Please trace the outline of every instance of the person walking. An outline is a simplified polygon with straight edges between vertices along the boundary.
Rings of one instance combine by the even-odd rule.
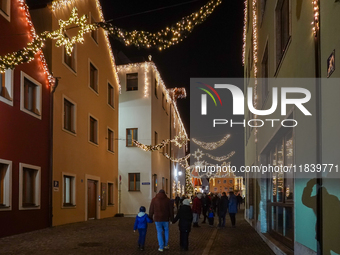
[[[173,222],[173,205],[170,200],[166,195],[164,190],[162,188],[157,195],[152,199],[150,206],[149,213],[149,217],[154,220],[156,226],[158,243],[159,243],[159,251],[163,253],[163,249],[169,250],[168,240],[169,242],[169,220]],[[162,237],[164,232],[164,238]]]
[[[212,206],[211,205],[208,211],[208,218],[209,226],[213,227],[214,225],[214,220],[215,214]]]
[[[178,212],[180,202],[180,198],[178,193],[175,198],[175,202],[177,211]]]
[[[184,199],[183,202],[182,206],[180,207],[178,212],[174,220],[173,219],[173,223],[176,223],[179,219],[179,225],[178,223],[180,234],[180,249],[183,250],[187,251],[188,250],[189,242],[189,234],[191,230],[191,224],[193,220],[193,216],[192,211],[190,205],[190,199]]]
[[[196,197],[194,198],[193,203],[192,209],[193,215],[193,227],[201,227],[198,224],[199,217],[201,213],[202,207],[201,199],[202,197],[202,193],[198,193]]]
[[[240,194],[239,192],[237,196],[236,195],[238,206],[238,208],[239,210],[242,203],[243,199]]]
[[[212,206],[215,213],[217,212],[217,208],[218,200],[219,199],[217,195],[217,193],[215,194],[213,194],[212,202]]]
[[[233,191],[230,191],[229,194],[229,207],[228,205],[230,220],[231,218],[232,227],[235,228],[236,226],[236,214],[238,210],[238,204],[237,197],[235,196]]]
[[[224,228],[225,226],[225,219],[228,209],[229,202],[225,192],[223,192],[218,204],[218,209],[219,223],[218,227],[220,228]]]
[[[202,223],[206,223],[207,213],[210,207],[211,203],[211,201],[209,197],[206,193],[203,193],[203,196],[201,200],[202,203],[203,215],[204,218]]]
[[[134,230],[135,233],[138,228],[139,235],[138,244],[138,248],[143,251],[144,249],[145,241],[147,230],[147,223],[151,223],[153,222],[145,212],[146,212],[146,208],[143,206],[141,206],[138,214],[136,217],[133,230]]]

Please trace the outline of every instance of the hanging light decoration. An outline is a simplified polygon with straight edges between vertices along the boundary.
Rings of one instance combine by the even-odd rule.
[[[209,150],[214,150],[221,146],[230,138],[230,134],[227,134],[226,136],[221,139],[221,140],[217,142],[213,142],[209,143],[200,141],[194,138],[193,138],[190,140],[204,149]]]

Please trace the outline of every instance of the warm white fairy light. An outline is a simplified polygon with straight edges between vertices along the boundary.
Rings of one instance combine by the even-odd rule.
[[[220,140],[221,141],[215,142],[211,142],[209,143],[200,141],[195,138],[193,138],[190,140],[204,149],[209,150],[214,150],[221,146],[230,138],[230,134],[227,134],[227,135]]]
[[[253,0],[252,4],[253,22],[252,21],[253,29],[253,53],[254,81],[254,96],[253,94],[254,100],[254,108],[257,109],[257,101],[258,97],[257,92],[257,87],[258,83],[257,76],[258,69],[257,65],[258,59],[258,27],[257,29],[258,21],[258,20],[257,0]],[[255,143],[257,143],[257,134],[258,130],[255,126],[254,131]],[[257,117],[257,115],[254,115],[255,120]]]
[[[145,62],[144,67],[144,97],[148,97],[149,95],[148,91],[149,87],[148,80],[148,66],[149,68],[148,62]]]
[[[166,153],[164,153],[164,156],[171,161],[177,163],[184,161],[186,161],[191,155],[189,154],[181,158],[176,158],[178,159],[171,157]]]
[[[246,44],[247,29],[247,25],[248,19],[247,21],[248,9],[248,0],[245,0],[244,5],[245,3],[244,14],[244,19],[243,36],[243,44],[242,61],[243,65],[245,64],[245,60]]]
[[[314,0],[312,3],[313,5],[314,19],[312,23],[313,27],[313,32],[314,36],[317,36],[317,32],[319,29],[319,0]]]
[[[233,151],[228,154],[223,156],[217,157],[212,155],[208,153],[204,153],[206,154],[204,155],[214,160],[221,162],[227,160],[232,157],[235,153],[235,151]]]
[[[186,136],[187,139],[189,137],[188,136],[185,128],[179,113],[176,102],[170,94],[170,92],[173,92],[173,89],[167,89],[167,88],[154,62],[150,61],[151,62],[130,63],[131,64],[121,65],[117,66],[118,73],[119,72],[131,72],[131,70],[138,69],[148,68],[148,70],[152,70],[154,72],[156,80],[157,80],[164,93],[165,97],[165,99],[169,101],[173,106],[172,108],[174,120],[174,124],[176,124],[176,120],[178,121],[180,128],[180,132]],[[150,84],[151,83],[147,82],[147,88],[145,85],[144,90],[144,97],[145,95],[145,91],[150,91]],[[186,97],[186,91],[182,90],[183,96],[182,95],[183,98],[185,94]]]
[[[205,154],[199,149],[197,149],[194,153],[193,155],[196,160],[199,161],[201,157],[202,158]]]

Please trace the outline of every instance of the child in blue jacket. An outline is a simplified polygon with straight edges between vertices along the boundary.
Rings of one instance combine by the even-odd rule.
[[[138,228],[139,236],[138,243],[138,247],[140,250],[144,250],[144,247],[147,229],[147,223],[151,223],[153,222],[146,213],[145,214],[146,208],[143,206],[141,206],[138,214],[136,217],[136,219],[134,225],[134,233]]]
[[[208,212],[208,216],[209,226],[213,227],[214,225],[214,220],[215,214],[212,206],[211,205]]]

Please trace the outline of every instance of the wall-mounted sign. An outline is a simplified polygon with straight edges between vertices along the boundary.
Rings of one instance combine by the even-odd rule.
[[[150,185],[150,182],[142,182],[142,185]]]
[[[55,191],[59,191],[59,181],[53,181],[53,190]]]
[[[334,49],[332,53],[329,57],[327,61],[327,78],[329,78],[335,70],[335,51]]]

